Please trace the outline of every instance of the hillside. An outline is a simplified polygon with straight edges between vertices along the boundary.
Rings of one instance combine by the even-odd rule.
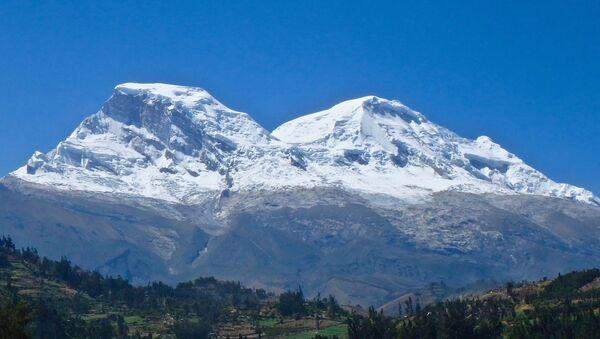
[[[110,278],[72,266],[66,258],[56,261],[40,257],[34,249],[16,250],[10,238],[0,238],[0,338],[228,338],[345,338],[358,339],[401,338],[595,338],[600,331],[600,269],[573,272],[534,282],[507,283],[504,287],[477,294],[468,294],[469,290],[482,289],[488,282],[453,290],[442,284],[432,284],[428,287],[402,296],[379,311],[363,309],[359,306],[340,306],[333,297],[306,299],[300,289],[283,293],[278,296],[259,290],[245,288],[238,283],[202,278],[172,287],[159,282],[137,287],[120,278]],[[391,317],[383,314],[385,308],[387,313],[401,313]]]
[[[351,338],[399,338],[406,339],[441,338],[472,339],[495,338],[528,339],[533,338],[573,338],[587,339],[600,337],[600,269],[592,269],[560,275],[553,279],[544,279],[534,282],[507,283],[504,288],[436,303],[424,307],[410,298],[397,305],[403,314],[399,317],[389,318],[371,309],[367,316],[352,315],[349,319],[349,334]]]
[[[200,278],[190,282],[180,283],[174,287],[158,282],[136,287],[121,278],[104,277],[98,273],[86,271],[74,266],[65,258],[55,261],[39,256],[36,250],[28,248],[17,250],[11,239],[2,237],[0,241],[0,338],[198,338],[235,336],[272,338],[285,337],[311,338],[316,329],[316,321],[313,315],[319,314],[319,326],[323,333],[330,333],[344,336],[346,332],[342,317],[344,312],[333,298],[305,300],[302,294],[291,292],[276,296],[265,291],[246,288],[235,282],[219,281],[213,278]]]

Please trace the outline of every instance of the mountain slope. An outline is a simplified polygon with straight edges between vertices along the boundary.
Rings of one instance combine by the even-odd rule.
[[[135,287],[119,277],[105,277],[95,272],[83,270],[65,258],[55,262],[39,255],[37,250],[29,248],[17,250],[11,239],[0,237],[0,310],[1,338],[112,338],[181,337],[181,330],[196,331],[189,334],[196,338],[208,338],[210,332],[221,332],[221,328],[232,322],[240,322],[239,318],[257,320],[258,310],[268,313],[269,299],[276,299],[263,291],[246,288],[237,282],[221,281],[211,278],[201,278],[184,282],[173,287],[160,282]],[[10,335],[5,332],[9,329],[18,329],[28,335]],[[20,324],[11,315],[17,310],[22,312]],[[6,326],[13,321],[13,327]],[[251,334],[257,333],[251,328]]]
[[[370,96],[344,102],[324,111],[295,119],[269,133],[246,114],[229,109],[201,89],[161,84],[120,84],[99,112],[84,121],[68,138],[48,154],[36,153],[27,164],[0,181],[0,232],[11,235],[18,243],[34,246],[54,258],[66,255],[84,267],[126,277],[136,283],[158,280],[175,282],[208,275],[241,281],[250,286],[279,290],[302,285],[308,294],[333,293],[342,303],[382,304],[411,289],[442,280],[458,287],[479,279],[531,279],[595,265],[600,254],[600,206],[591,192],[569,185],[555,183],[486,137],[468,141],[397,102]]]

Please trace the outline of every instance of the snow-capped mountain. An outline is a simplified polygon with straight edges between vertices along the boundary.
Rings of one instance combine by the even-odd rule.
[[[507,194],[524,193],[572,199],[587,202],[598,202],[591,192],[569,185],[555,183],[485,136],[472,140],[465,139],[444,128],[429,121],[421,114],[410,109],[399,102],[370,96],[341,103],[327,110],[298,118],[284,124],[273,131],[273,135],[284,141],[302,148],[309,158],[309,168],[332,181],[339,180],[348,188],[387,194],[398,197],[404,197],[416,194],[452,190],[465,192]]]
[[[252,286],[278,290],[300,286],[309,294],[332,294],[345,304],[379,305],[397,298],[398,294],[439,280],[456,287],[481,279],[512,280],[534,279],[600,264],[600,201],[591,192],[566,184],[555,183],[485,136],[472,141],[459,136],[396,101],[370,96],[343,102],[332,108],[292,120],[269,133],[247,114],[229,109],[202,89],[161,84],[126,84],[119,85],[100,111],[84,120],[68,138],[48,153],[36,152],[26,165],[0,180],[0,234],[8,234],[21,246],[33,246],[53,259],[64,255],[82,267],[124,277],[137,284],[160,279],[172,283],[207,275],[239,281]]]
[[[286,189],[314,187],[337,187],[367,195],[378,195],[413,201],[425,198],[432,193],[449,190],[474,193],[529,194],[571,199],[591,203],[600,202],[591,192],[566,184],[557,184],[487,137],[470,140],[460,137],[400,103],[372,96],[346,101],[324,111],[304,116],[288,122],[269,133],[247,114],[229,109],[202,89],[161,84],[140,84],[128,83],[117,86],[112,96],[99,112],[86,119],[68,138],[47,154],[36,152],[26,165],[10,174],[26,181],[68,190],[94,191],[122,195],[158,198],[178,203],[192,204],[224,191],[243,191],[261,189]]]
[[[245,113],[234,111],[224,106],[202,89],[159,84],[123,84],[116,87],[114,93],[99,112],[86,119],[67,139],[46,155],[37,151],[27,164],[12,174],[24,180],[63,189],[105,192],[122,195],[134,195],[187,203],[208,192],[219,191],[231,186],[230,171],[234,168],[244,168],[257,159],[271,159],[275,142],[270,134]]]

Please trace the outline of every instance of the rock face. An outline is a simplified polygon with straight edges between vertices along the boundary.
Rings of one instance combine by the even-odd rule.
[[[486,137],[468,141],[400,103],[371,96],[347,101],[329,109],[292,120],[270,133],[246,114],[229,109],[202,89],[160,84],[120,84],[99,112],[86,119],[68,138],[47,154],[36,152],[26,165],[4,178],[0,185],[0,233],[10,234],[18,244],[33,246],[54,257],[66,255],[79,265],[110,274],[119,274],[139,284],[156,279],[174,282],[205,275],[238,280],[253,286],[275,289],[293,288],[300,283],[308,293],[335,294],[342,302],[379,305],[395,298],[399,293],[435,281],[457,286],[479,279],[532,279],[573,269],[598,265],[600,226],[600,200],[582,188],[555,183]]]

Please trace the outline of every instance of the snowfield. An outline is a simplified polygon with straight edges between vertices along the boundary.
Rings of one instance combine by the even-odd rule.
[[[10,174],[22,180],[63,190],[83,191],[152,198],[188,205],[231,192],[329,187],[342,189],[369,197],[380,196],[414,202],[428,199],[434,192],[455,191],[470,193],[491,193],[503,195],[526,194],[560,198],[600,205],[600,200],[587,190],[573,186],[554,182],[484,135],[474,140],[465,139],[431,121],[397,101],[370,96],[346,101],[320,112],[303,116],[283,124],[270,133],[245,113],[229,109],[203,89],[163,84],[145,84],[127,83],[116,86],[113,94],[99,112],[87,118],[68,138],[47,154],[36,151],[27,164]]]

